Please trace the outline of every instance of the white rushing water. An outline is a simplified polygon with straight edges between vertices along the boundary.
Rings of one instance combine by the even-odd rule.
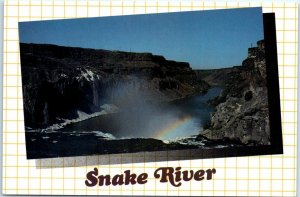
[[[47,133],[51,132],[55,132],[60,129],[61,129],[70,124],[76,123],[79,122],[103,115],[107,114],[116,113],[120,111],[120,109],[116,106],[112,104],[105,104],[99,107],[103,109],[104,110],[90,114],[77,110],[78,117],[74,119],[59,119],[63,121],[62,123],[57,123],[50,126],[46,128],[41,130],[41,132]],[[33,132],[36,130],[29,130],[29,131]],[[39,129],[38,131],[40,131]]]

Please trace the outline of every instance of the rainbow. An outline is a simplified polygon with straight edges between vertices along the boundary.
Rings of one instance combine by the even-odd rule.
[[[190,116],[186,116],[174,122],[172,122],[168,124],[163,128],[155,132],[154,138],[155,137],[157,139],[164,139],[168,136],[174,132],[179,131],[177,130],[182,129],[186,126],[191,123],[192,119],[192,117]]]

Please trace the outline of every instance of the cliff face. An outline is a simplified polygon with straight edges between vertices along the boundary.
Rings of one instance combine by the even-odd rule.
[[[221,139],[228,138],[232,140],[237,140],[245,144],[264,145],[268,145],[270,142],[269,115],[268,106],[267,87],[266,76],[266,67],[264,47],[263,41],[258,41],[258,47],[250,48],[248,52],[248,57],[243,61],[242,66],[238,67],[230,73],[228,78],[225,82],[225,88],[221,95],[211,102],[216,105],[216,110],[211,119],[211,126],[201,134],[211,139]]]
[[[31,127],[44,127],[59,122],[61,118],[76,118],[78,110],[88,113],[92,113],[100,110],[101,105],[108,103],[116,105],[120,108],[127,103],[134,97],[142,98],[146,102],[166,102],[185,97],[196,93],[200,93],[206,91],[209,85],[197,77],[194,71],[190,68],[188,63],[171,61],[167,60],[162,56],[153,55],[149,53],[134,53],[115,51],[100,50],[65,47],[43,44],[27,44],[21,43],[20,47],[24,105],[24,109],[26,126]]]
[[[239,68],[239,66],[233,66],[235,67],[216,69],[197,70],[195,70],[195,71],[198,78],[208,83],[209,85],[214,86],[225,86],[226,80],[227,82],[230,77],[232,72],[237,71]]]

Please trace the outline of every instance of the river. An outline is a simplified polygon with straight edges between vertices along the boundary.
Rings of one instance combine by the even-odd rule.
[[[196,135],[203,129],[203,125],[210,124],[210,115],[215,109],[207,104],[208,100],[214,98],[219,95],[222,89],[218,87],[213,87],[205,94],[192,96],[167,104],[154,105],[145,103],[139,100],[130,103],[134,104],[127,108],[123,108],[120,113],[102,115],[71,124],[69,124],[63,128],[52,132],[26,132],[26,147],[28,159],[54,157],[88,155],[95,154],[116,153],[165,150],[175,150],[191,148],[196,148],[188,145],[163,143],[159,140],[176,140],[183,137],[189,137],[192,135]],[[107,140],[109,139],[118,139],[116,140]]]
[[[198,134],[203,128],[203,126],[210,123],[210,116],[214,109],[215,108],[207,104],[207,101],[219,95],[222,90],[220,87],[214,87],[209,89],[206,94],[192,96],[166,105],[151,105],[149,104],[136,102],[135,105],[122,110],[120,113],[96,117],[69,125],[59,131],[64,132],[70,132],[77,131],[81,132],[90,131],[100,131],[103,133],[108,133],[117,138],[152,138],[166,140],[174,139]]]

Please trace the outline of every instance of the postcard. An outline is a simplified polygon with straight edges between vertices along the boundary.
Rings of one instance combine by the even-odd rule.
[[[297,117],[298,45],[298,4],[294,2],[220,1],[130,1],[62,1],[58,0],[48,1],[13,0],[0,3],[3,7],[3,43],[2,97],[3,102],[2,169],[2,194],[7,195],[120,195],[179,196],[296,196],[298,189],[297,172]]]

